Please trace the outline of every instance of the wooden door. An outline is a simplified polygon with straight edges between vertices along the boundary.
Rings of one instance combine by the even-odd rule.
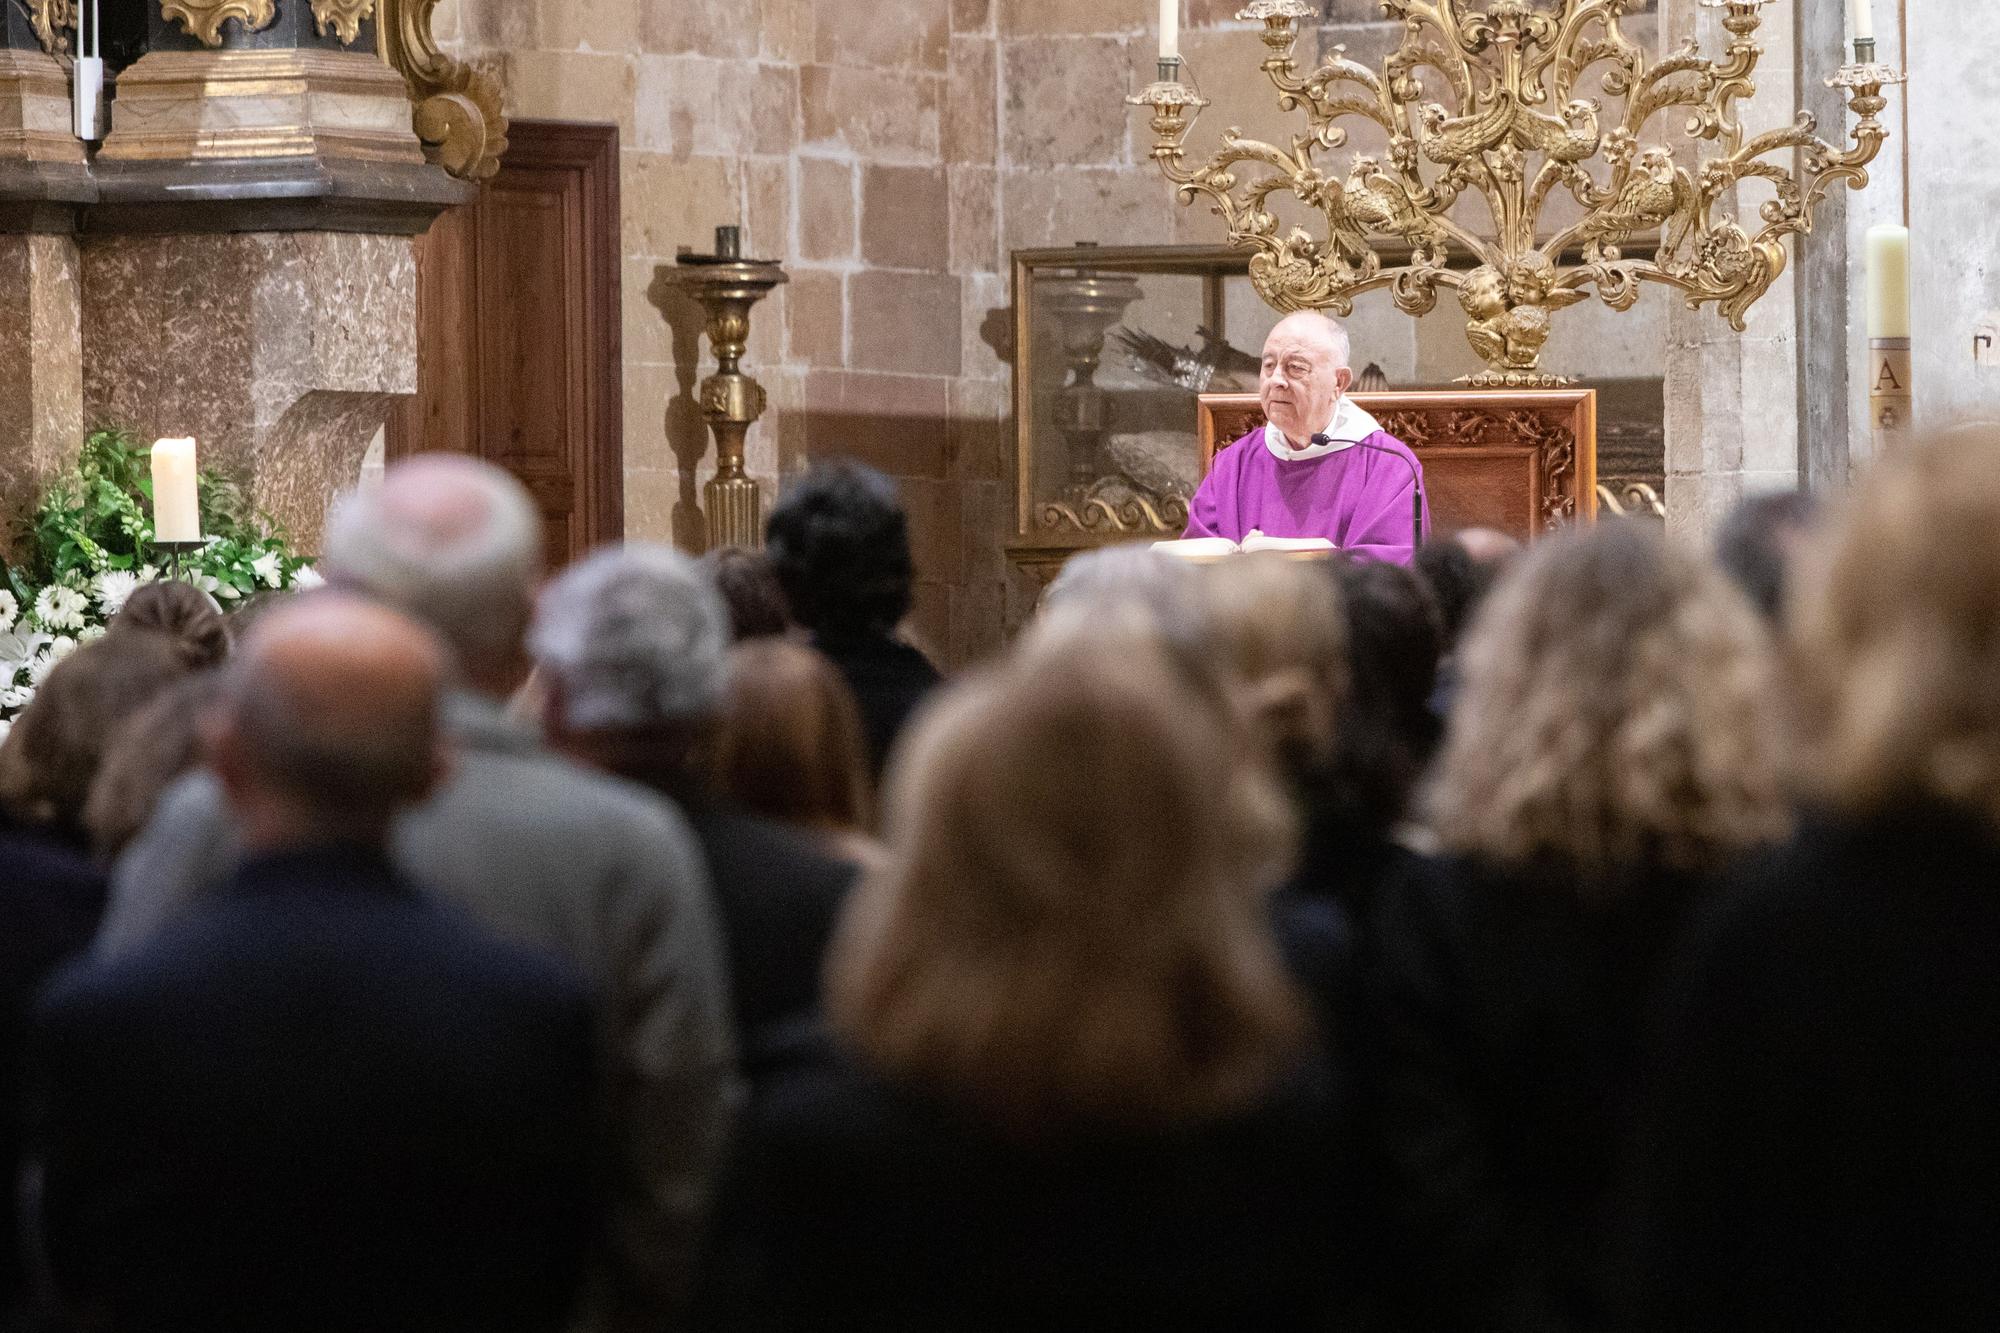
[[[563,563],[623,534],[619,154],[616,126],[542,121],[513,121],[502,167],[475,203],[447,211],[417,243],[419,355],[418,392],[391,410],[386,438],[388,460],[430,450],[468,453],[506,468],[526,484],[542,512],[550,562]]]

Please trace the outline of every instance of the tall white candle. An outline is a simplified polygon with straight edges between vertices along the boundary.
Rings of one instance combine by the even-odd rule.
[[[1868,330],[1870,338],[1907,338],[1911,336],[1909,281],[1909,233],[1907,228],[1890,223],[1870,227],[1866,236],[1866,280],[1868,303]]]
[[[1872,0],[1848,0],[1848,18],[1851,39],[1855,41],[1872,41]]]
[[[1180,55],[1179,42],[1179,0],[1160,0],[1160,59],[1178,59]]]
[[[157,440],[151,452],[151,471],[153,486],[155,540],[163,542],[190,542],[202,540],[196,468],[196,441],[191,438]]]

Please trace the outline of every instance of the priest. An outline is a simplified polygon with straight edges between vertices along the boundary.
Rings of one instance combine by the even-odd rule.
[[[1315,311],[1295,313],[1278,322],[1265,343],[1258,387],[1267,424],[1221,450],[1190,504],[1186,538],[1221,537],[1238,542],[1254,531],[1272,537],[1323,538],[1355,556],[1407,564],[1419,529],[1428,532],[1428,514],[1422,503],[1421,466],[1413,452],[1346,395],[1352,380],[1347,333],[1339,323]]]

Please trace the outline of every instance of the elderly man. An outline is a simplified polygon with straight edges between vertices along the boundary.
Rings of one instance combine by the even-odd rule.
[[[427,798],[446,766],[436,716],[445,659],[430,635],[403,615],[329,594],[275,609],[251,636],[204,728],[205,747],[239,831],[245,858],[227,883],[128,954],[80,963],[45,994],[36,1035],[43,1234],[65,1303],[107,1328],[182,1333],[228,1330],[558,1333],[569,1314],[591,1225],[595,1077],[590,993],[582,976],[541,951],[504,942],[422,894],[391,865],[387,844],[394,815]]]
[[[1221,451],[1190,504],[1186,537],[1221,537],[1240,542],[1254,530],[1275,538],[1324,538],[1354,555],[1407,564],[1413,555],[1413,503],[1422,474],[1415,455],[1345,394],[1352,380],[1347,333],[1338,323],[1316,312],[1298,312],[1278,322],[1266,341],[1260,373],[1260,399],[1268,424]]]
[[[610,1224],[587,1302],[586,1330],[649,1329],[670,1325],[691,1295],[700,1232],[739,1092],[722,937],[699,848],[682,815],[652,793],[564,762],[504,713],[504,702],[529,674],[524,639],[541,570],[539,517],[523,486],[502,471],[464,457],[433,455],[393,465],[378,490],[348,495],[330,516],[323,563],[330,585],[402,611],[437,634],[451,654],[452,684],[444,699],[443,726],[457,748],[457,768],[435,797],[399,820],[392,843],[397,867],[512,939],[549,948],[579,966],[597,988],[611,1126]],[[213,777],[200,773],[169,789],[150,825],[119,862],[98,952],[111,957],[134,946],[231,873],[238,854],[237,829]]]

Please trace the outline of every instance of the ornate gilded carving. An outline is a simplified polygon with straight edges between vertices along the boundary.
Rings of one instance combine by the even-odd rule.
[[[239,20],[247,31],[254,32],[269,26],[276,18],[276,0],[162,0],[161,11],[164,18],[179,21],[187,32],[209,47],[222,46],[221,26],[231,19]]]
[[[1188,519],[1186,499],[1169,495],[1158,506],[1146,495],[1133,495],[1119,503],[1101,496],[1092,496],[1080,506],[1058,501],[1043,502],[1037,512],[1041,528],[1058,531],[1069,530],[1088,533],[1142,534],[1156,536],[1177,536],[1185,529]]]
[[[67,54],[71,48],[65,30],[74,27],[76,18],[74,0],[28,0],[30,23],[43,48],[51,55]]]
[[[1721,16],[1730,40],[1721,59],[1704,58],[1692,41],[1654,61],[1621,28],[1631,0],[1380,0],[1403,34],[1378,70],[1349,59],[1337,45],[1308,73],[1293,58],[1302,26],[1316,21],[1321,6],[1300,0],[1253,0],[1236,17],[1263,25],[1267,74],[1281,110],[1302,112],[1305,125],[1284,144],[1249,139],[1231,127],[1207,162],[1190,165],[1183,145],[1206,100],[1181,80],[1178,59],[1162,60],[1159,80],[1128,101],[1152,111],[1153,158],[1185,204],[1206,197],[1238,246],[1254,250],[1249,271],[1258,293],[1278,310],[1325,309],[1345,316],[1357,294],[1386,287],[1401,310],[1418,316],[1436,307],[1439,288],[1457,288],[1472,346],[1488,366],[1474,386],[1538,387],[1560,382],[1537,369],[1553,313],[1594,293],[1615,311],[1631,308],[1644,281],[1676,287],[1691,308],[1713,303],[1739,332],[1749,310],[1787,266],[1784,237],[1810,232],[1815,207],[1834,185],[1860,188],[1886,134],[1882,88],[1903,78],[1863,54],[1830,79],[1858,118],[1845,148],[1818,138],[1811,113],[1760,134],[1746,134],[1737,103],[1750,94],[1762,50],[1754,38],[1766,0],[1700,0]],[[1368,122],[1387,142],[1383,157],[1356,155],[1345,173],[1326,159],[1347,145],[1352,121]],[[1315,217],[1316,229],[1283,225],[1272,198],[1287,193]],[[1738,215],[1738,189],[1757,181],[1771,192],[1752,217]],[[1493,225],[1476,231],[1461,203],[1478,195]],[[1574,199],[1573,223],[1546,207],[1560,191]],[[1384,264],[1384,250],[1412,247],[1408,261]],[[1660,119],[1685,113],[1683,142]]]
[[[501,88],[494,79],[440,52],[431,30],[432,15],[441,0],[379,0],[378,47],[383,59],[406,79],[415,105],[414,127],[430,159],[455,176],[474,182],[494,176],[508,143]]]
[[[376,6],[375,0],[310,0],[317,33],[323,37],[332,31],[343,45],[350,45],[358,39],[361,23],[373,14]]]

